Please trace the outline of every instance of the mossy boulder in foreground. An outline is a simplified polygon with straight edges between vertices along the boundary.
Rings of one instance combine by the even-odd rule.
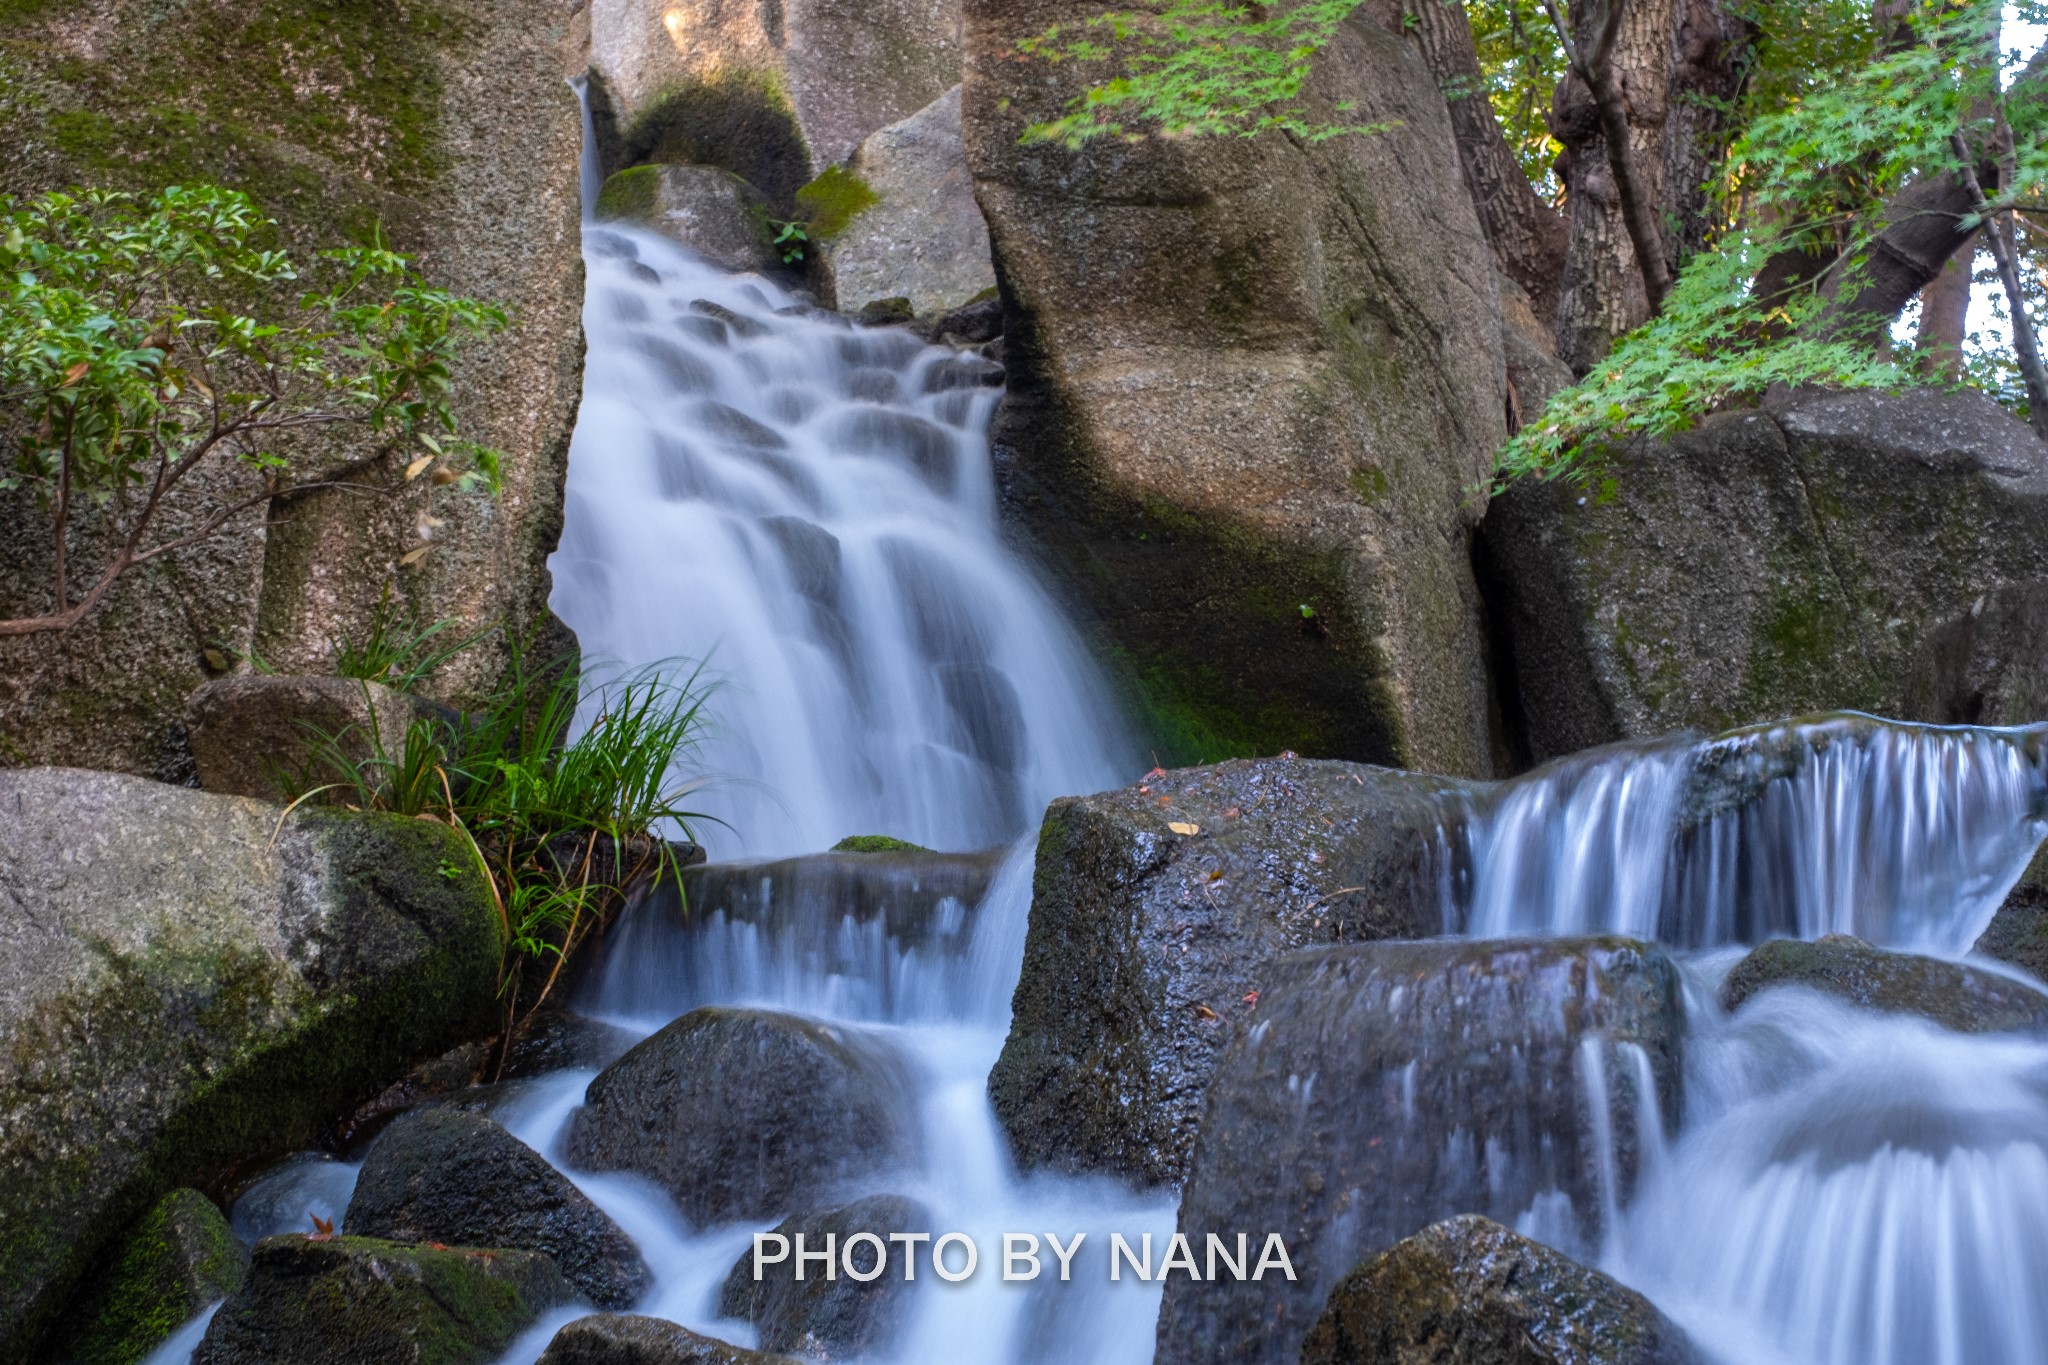
[[[1482,1216],[1465,1215],[1431,1226],[1353,1270],[1332,1291],[1323,1314],[1303,1347],[1301,1365],[1693,1365],[1697,1359],[1684,1334],[1641,1295],[1544,1245],[1531,1241]]]
[[[70,1311],[75,1325],[67,1346],[58,1354],[70,1365],[135,1365],[198,1311],[238,1291],[246,1280],[250,1256],[217,1206],[197,1190],[182,1187],[163,1197],[123,1235],[99,1269],[91,1288]]]
[[[355,1236],[318,1241],[300,1235],[268,1238],[256,1247],[248,1286],[221,1306],[193,1358],[194,1365],[364,1365],[402,1362],[406,1365],[477,1365],[495,1359],[541,1312],[574,1297],[551,1259],[544,1254],[513,1250],[405,1246]]]
[[[328,1122],[415,1062],[493,1025],[499,918],[472,853],[457,832],[431,821],[307,810],[285,819],[279,806],[111,774],[59,769],[0,771],[0,909],[11,928],[0,971],[0,1360],[44,1359],[40,1341],[109,1241],[167,1191],[245,1157],[313,1144]]]
[[[1920,1015],[1957,1032],[2048,1031],[2048,995],[2022,982],[1952,962],[1879,948],[1855,938],[1830,936],[1819,941],[1775,940],[1757,947],[1732,970],[1722,988],[1722,1004],[1734,1010],[1760,991],[1777,986],[1803,986],[1879,1011]]]

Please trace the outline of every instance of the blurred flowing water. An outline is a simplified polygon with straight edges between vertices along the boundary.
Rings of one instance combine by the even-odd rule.
[[[986,430],[995,397],[978,358],[822,316],[765,280],[724,275],[651,234],[589,225],[586,390],[571,457],[554,603],[589,657],[632,667],[703,661],[728,680],[713,700],[722,727],[703,747],[705,838],[724,865],[692,872],[693,915],[658,899],[631,912],[584,983],[577,1008],[645,1033],[702,1004],[754,1004],[826,1018],[893,1048],[911,1069],[924,1157],[913,1170],[876,1173],[871,1190],[911,1195],[983,1246],[982,1271],[964,1286],[921,1283],[891,1362],[1138,1365],[1152,1358],[1159,1286],[1106,1277],[1107,1234],[1170,1234],[1177,1194],[1014,1171],[985,1094],[1005,1034],[1030,903],[1031,833],[1049,798],[1128,783],[1142,761],[1074,633],[999,532]],[[1672,1132],[1638,1109],[1633,1189],[1603,1168],[1596,1211],[1539,1195],[1518,1221],[1645,1291],[1726,1365],[2048,1365],[2048,1312],[2035,1297],[2048,1272],[2048,1041],[1964,1036],[1791,989],[1766,991],[1731,1018],[1714,1003],[1718,981],[1748,942],[1839,933],[1946,958],[1966,954],[2048,828],[2043,730],[1932,729],[1844,717],[1596,750],[1557,763],[1447,812],[1442,837],[1470,871],[1445,888],[1445,928],[1483,938],[1623,933],[1686,949],[1688,989],[1682,1120]],[[639,1243],[657,1281],[639,1309],[748,1346],[753,1328],[718,1316],[718,1287],[759,1226],[690,1227],[666,1197],[632,1176],[570,1174]],[[353,1166],[301,1158],[249,1193],[235,1211],[245,1233],[287,1228],[346,1202]],[[493,1114],[552,1160],[593,1072],[570,1070],[501,1091]],[[1089,1232],[1071,1282],[1004,1283],[992,1262],[1002,1231]],[[947,852],[886,865],[789,859],[855,833],[887,833]],[[1609,1068],[1596,1055],[1531,1085],[1581,1088],[1602,1143]],[[530,1363],[573,1311],[537,1323],[504,1359]],[[158,1358],[185,1359],[191,1326]],[[1573,1228],[1598,1226],[1599,1245],[1577,1245]]]

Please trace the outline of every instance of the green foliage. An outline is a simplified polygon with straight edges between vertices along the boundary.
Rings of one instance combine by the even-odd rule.
[[[371,617],[366,635],[344,635],[334,641],[336,676],[380,682],[402,691],[415,691],[443,663],[485,638],[494,627],[455,640],[439,639],[460,623],[447,617],[422,628],[414,615],[402,611],[393,601],[391,587],[387,584]]]
[[[1553,93],[1567,69],[1563,49],[1539,0],[1472,0],[1465,8],[1482,74],[1481,88],[1473,91],[1448,85],[1443,92],[1448,100],[1485,96],[1524,175],[1546,199],[1554,200],[1563,192],[1553,165],[1562,148],[1551,135],[1548,119]],[[1408,0],[1415,4],[1455,3],[1459,0]]]
[[[209,186],[171,187],[147,197],[104,191],[48,194],[24,203],[0,197],[0,429],[8,448],[0,489],[31,488],[53,516],[53,535],[62,544],[80,508],[100,512],[118,549],[94,567],[101,579],[82,602],[86,609],[122,570],[216,533],[235,515],[288,487],[305,432],[348,425],[368,432],[380,454],[403,459],[406,484],[437,464],[449,472],[425,483],[497,483],[498,455],[460,438],[452,406],[454,356],[465,342],[506,325],[503,309],[425,286],[406,258],[375,244],[321,252],[306,270],[267,243],[274,225],[241,193]],[[152,536],[163,504],[196,465],[234,459],[254,473],[248,497],[218,506],[197,531],[165,540]],[[72,605],[67,563],[57,561],[57,619]]]
[[[1996,66],[1984,59],[1995,41],[2000,9],[1986,0],[1962,8],[1924,8],[1908,17],[1911,42],[1849,68],[1828,88],[1808,90],[1779,110],[1758,115],[1730,152],[1729,194],[1740,197],[1745,226],[1687,263],[1661,315],[1626,337],[1578,384],[1561,392],[1503,449],[1498,474],[1583,477],[1598,465],[1591,454],[1616,439],[1682,430],[1707,411],[1760,396],[1773,385],[1892,389],[1925,380],[1917,356],[1895,355],[1889,335],[1859,335],[1811,326],[1831,299],[1853,293],[1867,268],[1870,245],[1890,224],[1883,209],[1887,199],[1916,177],[1947,172],[1958,165],[1950,138],[1960,135],[1970,147],[1993,146],[1996,117],[2012,129],[2014,171],[1991,207],[2038,202],[2048,195],[2048,102],[2036,86],[2001,93]],[[1838,259],[1833,270],[1767,299],[1753,288],[1767,261],[1797,251]],[[1974,228],[1980,220],[1964,217],[1957,231]]]
[[[1056,25],[1019,45],[1022,54],[1047,60],[1115,64],[1121,71],[1075,98],[1065,116],[1027,129],[1024,140],[1060,143],[1074,149],[1101,135],[1133,139],[1144,134],[1253,136],[1275,128],[1309,141],[1384,131],[1392,124],[1332,123],[1312,112],[1301,95],[1314,59],[1362,0],[1307,0],[1269,7],[1240,0],[1172,0],[1158,13],[1118,11],[1075,24]],[[1336,105],[1337,115],[1352,112],[1349,103]]]
[[[770,219],[771,225],[778,230],[771,244],[778,249],[785,264],[796,264],[804,259],[810,239],[804,224],[800,221]]]
[[[698,669],[674,682],[658,668],[623,674],[587,673],[570,656],[534,665],[528,640],[512,638],[506,671],[486,703],[459,720],[415,718],[398,753],[386,751],[373,720],[364,733],[309,730],[309,763],[283,784],[298,802],[319,798],[353,808],[437,819],[467,835],[479,866],[489,871],[503,919],[505,957],[500,979],[508,1027],[540,1007],[575,950],[650,876],[680,876],[673,849],[660,836],[671,829],[688,838],[699,816],[684,804],[699,783],[683,774],[704,725],[707,688]],[[579,714],[589,718],[572,740]]]

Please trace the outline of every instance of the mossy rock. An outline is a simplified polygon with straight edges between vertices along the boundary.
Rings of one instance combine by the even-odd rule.
[[[1732,970],[1722,988],[1722,1004],[1732,1011],[1769,986],[1802,985],[1873,1010],[1919,1015],[1954,1031],[1969,1033],[2012,1031],[2048,1032],[2048,995],[2018,981],[1951,962],[1881,949],[1854,938],[1834,934],[1818,941],[1776,940],[1757,947]]]
[[[349,1365],[372,1360],[404,1361],[412,1365],[477,1365],[494,1359],[545,1310],[574,1297],[553,1261],[544,1254],[519,1250],[421,1247],[347,1236],[319,1242],[302,1235],[268,1238],[256,1246],[248,1286],[221,1306],[193,1358],[193,1365]]]
[[[621,129],[613,121],[609,137],[601,127],[601,142],[610,143],[603,160],[609,171],[650,163],[711,165],[727,169],[758,188],[777,211],[790,212],[799,188],[811,179],[810,158],[779,77],[771,73],[732,68],[715,76],[679,82]],[[597,98],[606,98],[600,82]]]
[[[69,1365],[134,1365],[195,1314],[241,1289],[247,1277],[250,1253],[235,1237],[220,1208],[197,1190],[183,1188],[172,1191],[131,1227],[93,1277],[94,1287],[72,1312],[80,1327],[62,1353]]]
[[[28,910],[8,956],[0,1024],[16,1079],[0,1100],[0,1323],[0,1360],[29,1360],[107,1244],[165,1193],[246,1159],[316,1144],[329,1123],[417,1061],[489,1030],[495,1020],[500,931],[495,905],[462,835],[432,821],[321,811],[281,818],[279,807],[111,774],[36,768],[0,774],[0,859],[13,869],[12,892]]]
[[[795,202],[812,240],[826,241],[842,233],[858,215],[880,202],[880,196],[860,176],[844,167],[834,165],[795,192]]]
[[[885,835],[856,835],[845,837],[828,851],[836,853],[850,853],[931,852],[926,847]]]

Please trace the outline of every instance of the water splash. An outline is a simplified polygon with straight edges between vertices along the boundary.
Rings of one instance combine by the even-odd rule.
[[[680,657],[706,660],[730,681],[714,703],[722,727],[702,753],[717,781],[701,803],[726,823],[703,831],[719,857],[808,852],[855,833],[886,833],[942,849],[980,849],[1021,836],[1053,796],[1102,788],[1128,774],[1134,755],[1107,690],[1068,625],[1000,539],[985,432],[997,395],[986,383],[1000,372],[978,356],[923,345],[903,330],[863,330],[807,307],[767,281],[726,275],[653,234],[593,225],[587,232],[586,381],[570,462],[552,605],[590,655],[637,668]]]

